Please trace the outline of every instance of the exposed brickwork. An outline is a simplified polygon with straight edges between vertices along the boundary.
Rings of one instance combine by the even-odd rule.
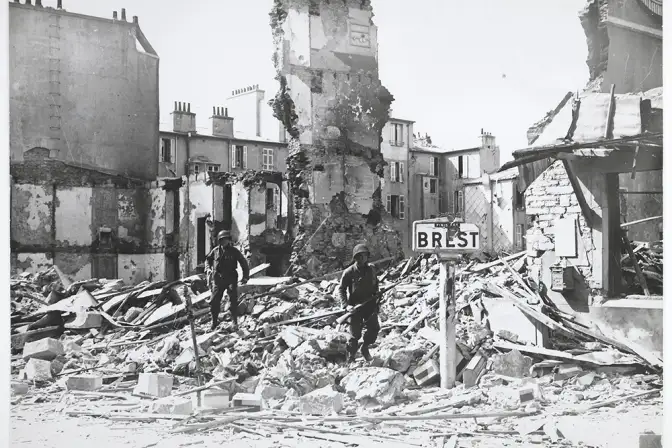
[[[557,161],[532,183],[525,193],[526,213],[534,221],[533,226],[526,232],[528,248],[536,251],[534,256],[528,256],[527,262],[535,276],[539,279],[541,264],[541,257],[544,252],[555,250],[554,234],[555,236],[554,222],[561,218],[576,218],[579,225],[579,228],[589,265],[576,267],[585,278],[589,287],[593,288],[597,286],[593,279],[592,264],[593,248],[592,233],[581,213],[581,209],[572,188],[569,184],[569,179],[561,161]]]

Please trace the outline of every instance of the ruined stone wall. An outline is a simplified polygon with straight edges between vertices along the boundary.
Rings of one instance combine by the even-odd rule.
[[[556,304],[567,305],[576,310],[586,310],[591,304],[592,297],[606,287],[603,283],[603,240],[602,217],[607,215],[606,200],[605,179],[604,175],[579,175],[582,190],[590,208],[595,212],[595,221],[592,229],[587,223],[561,161],[556,161],[528,187],[525,193],[526,213],[530,222],[526,233],[527,263],[531,278],[538,282],[542,282],[549,290],[549,295]],[[575,283],[574,291],[559,293],[550,291],[551,285],[550,269],[559,259],[555,254],[557,248],[570,243],[566,238],[573,238],[566,235],[561,239],[556,233],[557,220],[562,218],[575,219],[576,257],[567,257],[568,266],[573,267]]]
[[[74,281],[95,277],[119,278],[131,283],[164,277],[165,192],[156,185],[71,166],[51,160],[33,160],[11,165],[12,180],[10,226],[11,230],[12,272],[35,272],[55,264]],[[111,237],[108,245],[101,237],[100,229],[109,229]]]
[[[381,84],[378,76],[376,27],[373,23],[370,1],[364,0],[332,1],[328,0],[276,0],[270,15],[276,50],[273,59],[278,72],[279,92],[270,102],[276,116],[284,125],[290,135],[288,165],[288,176],[291,183],[297,222],[294,259],[295,268],[303,268],[306,275],[322,273],[340,268],[350,262],[352,246],[363,241],[369,245],[375,258],[402,254],[403,243],[381,201],[380,182],[385,164],[380,148],[382,130],[389,119],[389,108],[393,98]]]

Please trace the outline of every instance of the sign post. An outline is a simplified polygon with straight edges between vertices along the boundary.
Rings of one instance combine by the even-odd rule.
[[[439,328],[441,337],[439,350],[440,358],[440,380],[442,388],[450,388],[454,387],[456,376],[456,361],[457,357],[456,336],[455,273],[455,262],[461,255],[474,252],[479,249],[480,235],[478,227],[473,224],[469,224],[447,218],[439,218],[430,220],[414,221],[413,226],[413,250],[422,253],[433,253],[438,255],[440,259],[440,285]]]

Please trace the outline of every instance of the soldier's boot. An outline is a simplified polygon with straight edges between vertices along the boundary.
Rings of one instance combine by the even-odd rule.
[[[372,358],[372,357],[369,351],[369,347],[368,344],[363,344],[361,348],[361,351],[362,355],[367,362],[371,362]]]

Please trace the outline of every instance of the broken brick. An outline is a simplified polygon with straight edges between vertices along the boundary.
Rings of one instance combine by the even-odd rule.
[[[51,363],[48,361],[36,358],[32,358],[28,360],[28,361],[24,369],[26,377],[29,381],[38,381],[36,382],[48,381],[52,379],[51,367]]]
[[[299,398],[299,408],[302,413],[314,415],[327,415],[338,414],[343,408],[343,394],[334,390],[332,386],[327,386],[311,392]]]
[[[152,413],[176,415],[190,415],[193,411],[193,406],[191,398],[169,396],[153,402],[150,409]]]
[[[58,340],[51,338],[46,338],[35,341],[26,343],[23,350],[23,360],[36,359],[50,361],[59,356],[64,354],[64,349],[62,344]]]
[[[66,390],[89,391],[95,391],[101,389],[103,385],[103,380],[102,376],[88,375],[75,375],[67,378],[66,383]]]

